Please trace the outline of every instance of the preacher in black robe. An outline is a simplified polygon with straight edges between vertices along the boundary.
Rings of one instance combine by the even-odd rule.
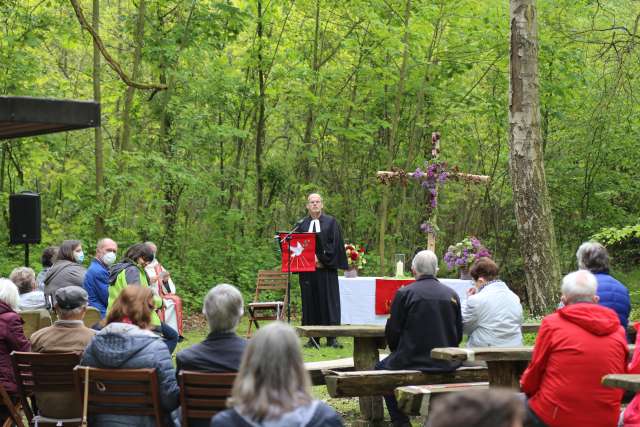
[[[316,234],[316,256],[319,263],[315,272],[300,273],[299,278],[301,290],[302,308],[302,325],[340,325],[340,299],[337,269],[347,269],[348,266],[341,229],[336,219],[329,215],[321,214],[318,218],[320,226],[320,232]],[[298,232],[317,231],[310,228],[313,218],[308,215],[298,227]]]

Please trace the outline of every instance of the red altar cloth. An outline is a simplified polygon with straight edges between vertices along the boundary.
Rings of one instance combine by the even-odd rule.
[[[396,293],[399,288],[414,282],[416,279],[376,279],[375,300],[375,315],[385,315],[390,313],[391,304]]]

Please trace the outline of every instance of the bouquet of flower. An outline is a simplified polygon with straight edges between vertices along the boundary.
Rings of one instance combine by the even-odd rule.
[[[449,270],[456,268],[466,269],[477,259],[483,257],[491,257],[491,252],[474,236],[468,237],[456,244],[449,247],[443,258],[446,263]]]
[[[362,269],[366,263],[365,252],[364,248],[362,246],[355,244],[345,244],[345,249],[349,267],[350,269],[354,268],[358,269]]]

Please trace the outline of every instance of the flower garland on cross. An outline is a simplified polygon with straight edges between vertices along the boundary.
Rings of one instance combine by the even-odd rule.
[[[490,176],[461,173],[456,166],[449,168],[446,162],[438,162],[438,158],[440,153],[440,132],[433,132],[431,142],[431,159],[425,162],[425,169],[423,170],[419,167],[413,172],[409,173],[401,169],[392,168],[392,171],[377,171],[377,177],[382,184],[390,184],[395,181],[399,182],[403,185],[407,185],[409,179],[417,181],[428,193],[428,199],[425,207],[424,220],[419,229],[427,235],[427,248],[435,251],[436,236],[438,232],[437,219],[438,193],[440,186],[448,180],[454,180],[477,184],[481,183],[485,183],[490,180]]]

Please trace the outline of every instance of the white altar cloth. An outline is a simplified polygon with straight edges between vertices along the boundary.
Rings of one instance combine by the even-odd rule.
[[[341,312],[341,324],[368,325],[385,325],[388,315],[375,315],[375,287],[376,277],[368,277],[346,278],[343,276],[339,276],[339,281]],[[472,285],[472,281],[468,280],[450,279],[439,278],[438,280],[456,291],[460,298],[461,302],[467,299],[467,291]]]

